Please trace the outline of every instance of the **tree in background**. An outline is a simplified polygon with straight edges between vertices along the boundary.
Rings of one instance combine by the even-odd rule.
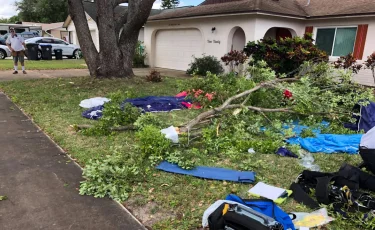
[[[161,6],[164,9],[170,9],[174,8],[179,5],[180,1],[178,0],[163,0]]]
[[[15,15],[9,18],[10,19],[6,18],[0,18],[0,23],[16,23],[20,21],[19,17],[17,16],[19,15]]]
[[[51,23],[65,21],[69,13],[68,10],[68,5],[67,0],[21,0],[15,3],[19,12],[19,18],[23,21],[27,21],[45,23]]]

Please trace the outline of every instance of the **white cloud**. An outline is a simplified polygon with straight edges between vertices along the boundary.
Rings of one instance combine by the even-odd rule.
[[[1,0],[1,4],[2,6],[0,8],[0,18],[9,18],[17,14],[15,5],[15,0]]]

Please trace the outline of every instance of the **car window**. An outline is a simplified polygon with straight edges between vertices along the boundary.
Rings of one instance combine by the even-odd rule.
[[[61,40],[53,39],[55,40],[53,40],[55,44],[65,44],[65,42]]]
[[[40,40],[39,39],[38,43],[53,43],[53,40],[48,38],[44,38]]]

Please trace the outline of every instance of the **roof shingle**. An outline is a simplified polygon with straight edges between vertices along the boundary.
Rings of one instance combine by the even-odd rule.
[[[150,17],[149,20],[159,20],[179,18],[183,18],[205,16],[226,14],[247,13],[256,12],[271,13],[279,15],[286,15],[304,18],[325,17],[333,16],[367,14],[375,14],[375,0],[207,0],[200,5],[195,7],[183,9],[177,11],[165,12]]]

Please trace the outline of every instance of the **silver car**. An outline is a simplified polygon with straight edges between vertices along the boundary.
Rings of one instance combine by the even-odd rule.
[[[62,51],[62,55],[67,57],[70,58],[80,58],[80,48],[78,45],[70,44],[63,40],[57,38],[47,37],[36,37],[25,40],[26,45],[30,43],[32,43],[39,44],[38,55],[38,59],[42,59],[42,50],[40,46],[43,45],[50,45],[52,46],[52,50],[57,49],[61,49]],[[54,52],[52,52],[52,55],[54,55]]]
[[[11,52],[8,47],[4,45],[0,45],[0,59],[6,59],[4,58],[9,57],[11,56]]]

